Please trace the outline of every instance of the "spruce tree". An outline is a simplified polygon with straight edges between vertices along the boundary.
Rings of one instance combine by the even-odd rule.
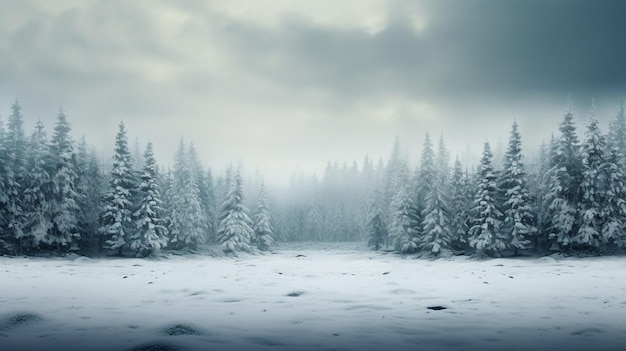
[[[620,106],[619,110],[617,114],[613,120],[611,120],[609,126],[608,143],[612,149],[614,148],[618,156],[618,165],[623,168],[626,167],[626,105],[624,100],[622,100]]]
[[[491,164],[493,156],[488,142],[485,142],[483,153],[480,164],[480,168],[477,189],[474,199],[475,212],[476,216],[470,229],[470,246],[482,253],[492,256],[499,256],[501,251],[507,248],[506,239],[501,231],[502,221],[502,213],[497,202],[497,196],[498,192],[496,175]]]
[[[169,221],[170,243],[173,249],[197,249],[199,244],[205,243],[206,233],[206,224],[201,205],[199,195],[198,184],[195,178],[193,168],[188,153],[186,153],[183,140],[181,139],[175,158],[170,197]]]
[[[123,249],[128,246],[130,238],[134,235],[136,229],[133,224],[132,217],[134,206],[132,200],[137,188],[137,182],[132,167],[133,164],[131,155],[128,145],[126,129],[123,122],[120,122],[118,132],[116,136],[112,168],[109,183],[109,189],[104,198],[104,209],[101,222],[102,224],[100,231],[107,239],[105,244],[108,249],[118,250],[118,255],[122,255]]]
[[[531,243],[530,239],[537,233],[533,201],[528,188],[528,182],[523,159],[521,144],[521,136],[518,130],[518,124],[514,122],[511,129],[508,148],[504,157],[504,163],[500,181],[500,187],[503,197],[504,222],[502,228],[502,230],[506,238],[508,246],[515,250],[515,255],[517,255],[519,250],[527,249]]]
[[[409,253],[417,251],[419,244],[418,230],[419,222],[419,217],[417,211],[407,184],[395,194],[390,207],[390,220],[391,220],[389,233],[394,249],[399,252],[404,253]]]
[[[24,184],[25,189],[23,193],[25,214],[24,232],[29,242],[29,246],[34,250],[39,249],[39,245],[46,240],[48,233],[52,226],[51,217],[51,198],[53,186],[49,172],[49,166],[50,154],[46,131],[44,125],[41,120],[38,120],[31,138],[29,149],[30,151],[27,158],[28,172]]]
[[[148,143],[144,154],[143,169],[137,197],[139,200],[138,208],[133,215],[135,224],[137,229],[131,237],[129,247],[135,251],[137,256],[146,257],[144,256],[153,255],[160,249],[166,246],[168,230],[163,225],[160,190],[157,182],[158,174],[152,143]]]
[[[430,186],[423,188],[426,193],[425,207],[422,213],[422,234],[420,240],[420,249],[435,254],[439,254],[443,250],[451,248],[451,244],[453,239],[453,235],[450,224],[448,185],[449,171],[449,156],[442,137],[439,143],[434,170],[434,176],[431,182]]]
[[[385,222],[383,209],[384,205],[384,198],[379,185],[376,184],[370,204],[366,226],[368,247],[374,250],[379,250],[385,243],[387,239],[387,227]]]
[[[598,250],[603,242],[602,231],[602,227],[605,221],[606,207],[606,191],[605,187],[606,183],[603,179],[605,175],[602,169],[606,162],[605,158],[606,140],[599,127],[599,123],[595,116],[595,105],[592,105],[590,112],[590,120],[587,127],[586,138],[582,145],[581,151],[582,161],[582,180],[580,184],[581,199],[579,205],[579,218],[580,222],[576,233],[572,237],[572,241],[578,248]]]
[[[53,184],[51,208],[53,225],[45,242],[60,250],[78,250],[77,242],[80,238],[78,223],[80,210],[78,200],[80,196],[76,190],[77,173],[76,168],[76,159],[72,139],[70,135],[71,127],[62,108],[58,114],[53,136],[50,144],[51,164],[51,169],[50,173]]]
[[[582,166],[578,141],[573,115],[570,111],[564,115],[564,119],[559,127],[560,135],[554,142],[551,152],[551,165],[548,190],[545,201],[548,214],[550,237],[554,244],[553,248],[564,250],[571,248],[573,235],[577,234],[578,208],[580,200],[580,186],[582,175]]]
[[[8,166],[6,176],[5,192],[7,197],[6,204],[5,230],[11,233],[16,243],[19,252],[22,248],[22,242],[25,235],[23,226],[25,221],[24,204],[23,203],[24,179],[26,175],[26,143],[25,134],[23,128],[23,119],[19,102],[15,100],[11,107],[11,113],[8,119],[6,134],[4,138],[4,143]]]
[[[462,165],[458,157],[457,157],[454,163],[450,185],[451,196],[450,197],[450,214],[451,212],[450,225],[453,239],[452,242],[452,247],[459,250],[465,249],[468,243],[467,238],[469,227],[469,212],[471,204],[471,199],[468,181],[468,177],[462,168]]]
[[[616,146],[611,146],[607,151],[606,162],[602,165],[602,169],[605,191],[605,199],[604,210],[605,220],[602,226],[601,231],[602,238],[604,243],[622,248],[626,246],[626,175],[620,166],[620,152]]]
[[[14,241],[10,231],[6,230],[7,223],[7,219],[9,215],[8,200],[7,192],[8,182],[9,164],[5,144],[5,134],[2,121],[0,118],[0,253],[7,253],[13,251],[12,243]]]
[[[250,241],[254,232],[251,227],[252,223],[248,215],[248,210],[244,205],[243,181],[238,171],[233,177],[229,191],[221,208],[217,233],[222,249],[226,254],[235,254],[240,251],[253,252]]]
[[[262,251],[267,251],[271,249],[274,241],[273,236],[273,229],[271,223],[271,218],[268,199],[265,191],[265,187],[263,183],[261,183],[256,209],[254,216],[254,240],[253,242],[258,249]]]

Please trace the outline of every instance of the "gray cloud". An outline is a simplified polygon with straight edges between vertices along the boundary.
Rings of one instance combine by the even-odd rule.
[[[65,104],[76,129],[105,150],[111,146],[116,126],[120,118],[144,141],[150,138],[161,144],[163,153],[171,153],[181,134],[194,141],[201,153],[207,153],[207,163],[235,161],[240,157],[263,164],[314,163],[322,166],[327,158],[360,158],[365,152],[374,157],[385,155],[395,133],[408,140],[409,149],[417,149],[426,130],[437,136],[441,131],[461,149],[467,142],[481,142],[493,131],[506,137],[511,120],[516,116],[523,132],[544,124],[547,131],[555,129],[564,109],[566,94],[572,92],[577,100],[577,110],[584,112],[592,96],[611,114],[626,89],[626,38],[626,22],[621,19],[626,3],[619,1],[550,0],[504,1],[373,1],[371,9],[360,2],[349,5],[360,11],[353,22],[349,7],[340,13],[328,2],[271,2],[260,4],[247,2],[159,1],[72,1],[54,2],[26,0],[0,3],[0,101],[6,110],[16,95],[22,99],[26,113],[48,118],[50,127],[60,101]]]

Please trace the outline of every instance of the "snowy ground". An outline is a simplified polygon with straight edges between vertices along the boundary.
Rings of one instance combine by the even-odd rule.
[[[178,257],[156,260],[124,259],[53,259],[0,257],[0,350],[364,350],[622,350],[626,348],[626,257],[571,259],[500,259],[479,261],[464,257],[431,261],[366,251],[355,245],[294,245],[278,247],[277,253],[237,258]],[[441,310],[427,309],[435,306],[446,307]]]

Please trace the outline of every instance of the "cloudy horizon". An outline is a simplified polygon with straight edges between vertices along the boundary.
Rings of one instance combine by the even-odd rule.
[[[328,161],[361,161],[366,154],[372,159],[387,158],[396,134],[413,160],[417,158],[424,134],[443,135],[453,152],[460,153],[468,147],[478,154],[483,141],[505,142],[513,119],[519,122],[525,148],[531,149],[557,129],[565,110],[568,93],[573,95],[579,137],[593,97],[599,108],[598,116],[603,123],[614,116],[626,91],[626,51],[622,33],[626,32],[626,22],[621,19],[626,3],[615,1],[421,1],[388,0],[346,1],[153,1],[0,1],[0,115],[5,122],[11,102],[17,97],[22,105],[28,134],[37,118],[43,119],[50,135],[59,105],[64,107],[77,139],[82,133],[104,155],[110,152],[119,120],[126,122],[131,145],[136,137],[143,144],[152,139],[158,159],[168,164],[181,137],[194,143],[205,165],[217,169],[241,161],[250,168],[259,167],[272,177],[296,170],[319,171]]]

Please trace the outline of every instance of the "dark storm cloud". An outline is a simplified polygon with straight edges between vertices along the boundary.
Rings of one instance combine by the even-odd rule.
[[[299,87],[308,86],[331,90],[341,98],[359,99],[375,93],[386,94],[393,92],[420,98],[443,98],[477,96],[493,98],[556,95],[561,99],[569,92],[593,93],[598,95],[622,92],[626,89],[626,35],[626,21],[622,18],[626,10],[626,1],[539,1],[476,1],[429,1],[413,7],[397,1],[390,7],[388,24],[382,31],[372,34],[353,28],[340,29],[318,26],[301,18],[285,18],[279,28],[265,28],[246,23],[231,22],[222,29],[232,49],[238,52],[243,67],[253,67],[261,74],[268,75],[284,83]],[[411,21],[411,15],[421,16],[427,21],[423,30],[416,30]]]

